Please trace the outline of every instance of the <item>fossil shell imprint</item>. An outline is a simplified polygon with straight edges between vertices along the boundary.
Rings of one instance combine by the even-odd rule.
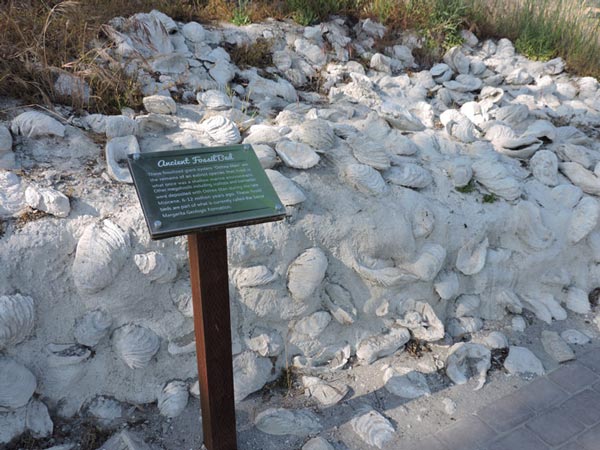
[[[167,283],[175,279],[177,272],[177,267],[174,261],[170,258],[160,253],[153,251],[143,254],[135,254],[134,259],[135,263],[142,274],[146,275],[150,280],[159,283]]]
[[[89,347],[93,347],[99,343],[109,332],[112,322],[112,318],[104,311],[98,309],[89,312],[76,322],[74,332],[75,339],[78,343]]]
[[[207,119],[201,124],[202,128],[217,144],[228,145],[236,144],[240,142],[241,138],[239,130],[235,123],[226,117],[217,115],[218,116],[213,116]]]
[[[375,335],[362,340],[357,346],[356,355],[359,360],[368,364],[370,364],[376,360],[385,356],[388,356],[394,353],[410,340],[410,332],[405,327],[395,327],[385,334]]]
[[[360,163],[365,164],[379,170],[387,170],[390,166],[390,159],[386,152],[385,148],[376,141],[363,135],[359,135],[348,142],[352,148],[354,156]]]
[[[574,244],[578,243],[591,233],[597,226],[600,215],[600,205],[596,199],[586,196],[579,203],[575,208],[572,216],[569,222],[567,235],[570,242]]]
[[[487,159],[483,159],[473,163],[472,167],[475,179],[493,193],[510,201],[515,200],[521,196],[521,185],[515,178],[511,176],[506,167],[500,162]]]
[[[350,164],[345,167],[343,175],[346,180],[354,187],[358,190],[366,194],[372,194],[377,195],[387,193],[387,186],[384,180],[378,171],[367,165],[361,164]]]
[[[346,289],[339,285],[331,283],[325,284],[324,305],[335,319],[341,324],[353,324],[357,317],[357,311],[352,301],[352,296]]]
[[[198,103],[205,105],[208,110],[218,111],[230,109],[232,106],[232,99],[223,92],[218,90],[211,89],[207,91],[197,94],[197,99]]]
[[[535,178],[542,183],[548,186],[556,186],[558,183],[558,159],[555,153],[547,150],[538,150],[533,156],[530,161],[530,167]]]
[[[26,405],[32,396],[36,388],[37,384],[35,376],[26,367],[9,357],[0,355],[0,411],[13,410]]]
[[[439,244],[426,243],[423,247],[422,252],[416,261],[403,267],[415,275],[420,279],[424,281],[433,281],[443,266],[446,256],[446,250]]]
[[[348,386],[345,385],[338,387],[328,383],[317,377],[306,376],[302,376],[302,381],[306,394],[316,399],[322,406],[329,406],[337,404],[345,397],[349,390]]]
[[[270,408],[258,414],[254,421],[255,426],[262,432],[272,435],[288,435],[305,436],[311,434],[318,433],[322,428],[316,416],[309,410],[290,410],[282,408]]]
[[[442,339],[445,332],[443,324],[433,309],[428,303],[420,301],[409,300],[404,303],[401,308],[404,314],[402,318],[397,320],[397,323],[409,329],[414,337],[423,341],[432,342]]]
[[[84,231],[78,243],[72,270],[75,285],[80,293],[93,294],[100,291],[112,283],[124,264],[129,254],[130,242],[128,233],[123,231],[115,224],[109,220],[105,220],[102,225],[94,224],[88,226]]]
[[[389,366],[385,371],[383,377],[386,390],[395,395],[404,398],[414,399],[423,396],[427,396],[431,394],[426,378],[422,373],[411,370],[404,370],[400,372]]]
[[[270,269],[263,265],[257,266],[239,269],[236,273],[235,280],[238,288],[243,288],[260,286],[268,284],[274,281],[278,278],[277,274],[273,273]]]
[[[291,206],[304,202],[306,200],[306,196],[298,186],[294,182],[277,171],[270,169],[266,169],[265,171],[270,181],[275,189],[278,196],[284,205]]]
[[[328,264],[327,258],[321,249],[315,247],[309,249],[304,252],[289,266],[287,275],[288,281],[288,288],[293,298],[300,300],[305,300],[311,297],[315,291],[324,279]]]
[[[134,369],[138,369],[146,367],[160,348],[160,338],[151,330],[140,325],[132,324],[126,324],[114,331],[112,337],[114,350],[129,368]]]
[[[399,167],[393,167],[385,172],[385,178],[390,182],[394,184],[406,187],[420,189],[428,186],[434,181],[428,170],[418,165],[410,163],[406,163]]]
[[[490,241],[486,238],[480,242],[472,240],[461,247],[458,252],[456,264],[457,269],[466,275],[474,275],[480,272],[483,268],[485,264],[488,246]]]
[[[545,227],[542,221],[539,208],[529,201],[521,201],[515,208],[515,213],[514,218],[517,222],[515,231],[520,240],[526,245],[532,249],[537,251],[545,249],[552,245],[555,239],[554,235],[551,230]]]
[[[158,395],[158,408],[161,414],[169,418],[173,418],[179,416],[184,410],[188,402],[189,396],[187,385],[184,381],[178,380],[173,380],[166,384]]]
[[[335,145],[336,137],[332,127],[330,126],[328,122],[322,119],[307,120],[299,126],[294,132],[294,137],[299,141],[312,147],[318,152],[323,152],[330,149]]]
[[[600,179],[592,172],[586,169],[581,165],[576,162],[566,162],[559,165],[560,170],[567,176],[571,182],[582,189],[586,193],[593,195],[600,195]]]
[[[353,429],[362,440],[369,445],[382,449],[387,448],[386,444],[393,439],[395,432],[393,425],[383,416],[375,410],[371,410],[363,414],[352,419],[350,423]]]
[[[32,333],[35,323],[35,313],[34,302],[31,297],[16,294],[9,296],[0,296],[0,350],[24,341]]]
[[[320,159],[319,155],[315,152],[313,148],[307,144],[285,140],[281,140],[276,146],[276,151],[279,156],[285,165],[292,168],[301,169],[309,169],[315,166],[319,163]]]

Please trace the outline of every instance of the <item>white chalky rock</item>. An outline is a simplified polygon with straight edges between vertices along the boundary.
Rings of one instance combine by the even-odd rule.
[[[282,136],[279,128],[267,125],[259,124],[257,125],[252,125],[248,131],[248,134],[244,141],[245,144],[271,144],[279,142]]]
[[[144,442],[142,438],[128,430],[123,430],[113,436],[97,450],[153,450],[150,446]]]
[[[417,339],[429,342],[434,342],[444,338],[444,326],[442,322],[438,317],[432,307],[428,303],[419,301],[407,300],[402,306],[400,311],[404,316],[396,321],[401,325],[409,329],[413,336]]]
[[[306,442],[303,446],[301,450],[335,450],[333,446],[327,441],[321,437],[315,437]]]
[[[328,122],[322,119],[314,119],[305,121],[295,130],[293,135],[297,140],[310,146],[318,152],[325,152],[334,147],[336,141],[336,137],[333,129]]]
[[[379,195],[387,192],[387,186],[383,178],[378,171],[367,165],[361,164],[348,164],[343,171],[343,175],[350,185],[362,192],[366,194]]]
[[[365,164],[379,170],[384,170],[390,168],[390,159],[383,145],[364,135],[359,135],[350,140],[349,143],[352,148],[354,156],[360,163]]]
[[[29,402],[36,388],[37,384],[36,378],[27,368],[8,356],[0,356],[0,412],[15,410],[24,406]]]
[[[433,78],[437,83],[442,84],[442,83],[450,80],[453,76],[453,72],[451,68],[447,64],[443,63],[438,63],[431,67],[430,72]]]
[[[196,97],[199,104],[206,106],[207,109],[215,111],[221,111],[226,110],[232,108],[232,99],[225,92],[218,90],[208,90],[204,92],[199,92]]]
[[[503,122],[512,126],[515,126],[520,124],[527,119],[529,113],[529,109],[526,105],[518,104],[510,104],[500,108],[495,111],[495,116],[498,121]],[[500,130],[507,128],[503,126]]]
[[[477,385],[475,390],[481,389],[485,383],[487,372],[491,366],[491,353],[489,349],[482,345],[478,344],[461,342],[452,346],[446,361],[446,373],[451,380],[456,384],[466,384],[471,376],[477,376]]]
[[[355,322],[357,318],[357,310],[353,303],[351,294],[341,286],[336,284],[329,283],[325,285],[324,304],[336,321],[343,325],[349,325]]]
[[[235,66],[225,60],[219,59],[209,70],[210,77],[216,82],[219,87],[227,86],[229,82],[233,80],[235,76]]]
[[[370,364],[380,358],[391,355],[397,351],[409,341],[410,337],[410,332],[405,327],[394,327],[386,333],[372,336],[362,340],[357,346],[356,355],[359,361]]]
[[[472,164],[472,169],[476,180],[483,185],[490,191],[495,194],[510,201],[515,200],[521,196],[521,185],[515,178],[511,176],[506,167],[500,162],[487,159],[482,159]]]
[[[270,169],[274,167],[279,161],[276,152],[269,145],[263,144],[256,144],[252,146],[252,147],[261,165],[265,169]]]
[[[473,171],[471,167],[471,161],[467,159],[454,159],[448,162],[446,169],[454,187],[463,187],[468,185],[471,180],[473,176]]]
[[[552,320],[565,320],[567,317],[567,312],[561,307],[560,303],[556,300],[552,294],[546,293],[533,293],[531,294],[524,294],[522,297],[524,303],[523,307],[530,310],[535,314],[537,318],[551,325]]]
[[[356,434],[367,444],[381,449],[386,448],[387,443],[393,439],[395,433],[395,429],[389,420],[375,410],[369,410],[369,411],[352,419],[350,423]]]
[[[133,183],[130,173],[126,165],[127,156],[130,154],[140,153],[140,148],[136,137],[132,135],[127,136],[116,137],[107,142],[105,150],[105,154],[107,166],[107,170],[110,176],[115,180],[124,183]]]
[[[600,179],[592,172],[583,167],[582,165],[576,162],[562,162],[559,166],[560,171],[574,184],[582,189],[586,193],[593,195],[600,195]]]
[[[456,307],[455,313],[455,317],[476,316],[479,310],[481,302],[479,295],[462,295],[457,298],[455,303]]]
[[[384,174],[386,180],[394,184],[406,187],[418,189],[424,188],[430,185],[434,181],[429,171],[416,164],[407,163],[397,167],[393,167]]]
[[[158,408],[161,414],[166,417],[171,418],[179,416],[184,410],[187,404],[189,398],[189,394],[187,385],[184,381],[178,380],[173,380],[166,384],[158,395]]]
[[[578,288],[574,287],[570,287],[567,292],[566,307],[570,310],[576,313],[581,314],[588,314],[591,310],[591,306],[586,292]]]
[[[65,136],[65,126],[63,125],[57,120],[43,113],[35,111],[28,111],[21,114],[14,119],[11,124],[11,130],[14,135],[21,135],[30,138],[36,138],[46,136],[56,136],[61,138]]]
[[[129,255],[130,245],[129,233],[123,231],[115,224],[109,220],[105,220],[102,225],[92,224],[86,227],[78,243],[72,270],[75,285],[80,293],[91,294],[99,292],[114,281]]]
[[[306,196],[294,182],[277,171],[269,169],[266,169],[265,171],[278,196],[284,205],[291,206],[304,202],[306,200]]]
[[[306,317],[301,319],[295,324],[294,329],[296,332],[309,337],[314,338],[321,334],[330,322],[331,320],[331,316],[328,312],[324,311],[318,311]]]
[[[12,151],[13,140],[10,131],[5,126],[0,124],[0,169],[10,169],[14,168],[15,164],[15,155]]]
[[[541,341],[546,352],[555,360],[560,363],[575,359],[575,355],[567,343],[562,339],[558,333],[552,331],[542,330]]]
[[[119,115],[115,116],[107,116],[105,119],[105,134],[108,139],[112,139],[118,137],[123,137],[128,136],[135,135],[137,131],[137,123],[135,120],[123,115]]]
[[[288,289],[294,299],[301,300],[306,300],[311,297],[324,279],[328,264],[327,258],[321,249],[315,247],[307,250],[303,253],[289,266],[287,274],[288,284]]]
[[[264,357],[270,357],[279,355],[284,347],[284,343],[280,334],[273,330],[267,330],[259,328],[253,331],[251,336],[245,339],[245,342],[248,348],[253,351]]]
[[[135,254],[134,259],[135,263],[141,273],[148,277],[152,281],[159,283],[167,283],[173,281],[177,275],[177,267],[175,262],[170,258],[158,252],[153,251],[145,254]]]
[[[530,167],[535,178],[542,183],[548,186],[556,186],[558,183],[558,159],[555,153],[547,150],[538,150],[533,156],[530,161]]]
[[[525,331],[527,325],[526,324],[525,319],[521,316],[514,316],[511,322],[511,326],[514,332],[521,333]]]
[[[255,266],[247,268],[239,269],[235,276],[236,283],[238,288],[243,288],[260,286],[268,284],[274,281],[278,278],[268,267],[260,265],[262,266]]]
[[[422,204],[416,207],[412,220],[412,228],[414,237],[418,239],[428,237],[432,232],[434,228],[435,224],[435,217],[433,212],[426,205]]]
[[[312,64],[320,68],[326,64],[327,60],[327,52],[324,52],[322,48],[312,43],[306,39],[297,39],[294,43],[295,51],[300,55],[304,57]]]
[[[503,154],[514,158],[523,159],[529,159],[542,146],[542,141],[533,135],[527,135],[517,136],[513,130],[507,126],[498,124],[492,126],[486,131],[485,138],[491,141],[496,151]]]
[[[447,81],[443,83],[446,88],[460,92],[470,92],[480,90],[482,86],[483,82],[479,78],[466,74],[462,74],[457,76],[455,80]]]
[[[485,265],[489,242],[487,238],[481,241],[473,240],[468,242],[459,249],[456,262],[456,268],[466,275],[474,275],[480,272]]]
[[[422,373],[408,369],[393,369],[392,367],[388,367],[384,372],[383,379],[386,390],[395,395],[403,398],[414,399],[423,396],[427,396],[431,394],[426,378]]]
[[[462,51],[460,47],[453,47],[447,51],[443,58],[444,62],[455,72],[462,74],[468,74],[470,70],[470,61]]]
[[[1,350],[20,343],[27,339],[33,331],[35,324],[35,310],[33,298],[17,294],[7,296],[0,296],[0,350]]]
[[[555,240],[554,235],[551,230],[545,227],[542,221],[540,210],[534,203],[526,201],[520,201],[515,208],[515,213],[512,219],[516,222],[515,233],[523,244],[534,251],[539,251],[547,248],[552,245]]]
[[[347,394],[349,390],[349,386],[343,385],[340,387],[330,384],[317,377],[306,376],[302,376],[302,381],[306,395],[316,399],[322,406],[331,406],[340,402]]]
[[[217,144],[224,145],[230,145],[239,143],[241,140],[241,136],[238,128],[234,122],[223,116],[213,116],[202,122],[201,127]]]
[[[36,399],[32,399],[28,404],[26,410],[26,428],[29,430],[32,437],[38,439],[47,437],[52,435],[54,426],[49,414],[48,409],[44,403]]]
[[[176,114],[177,108],[175,101],[169,96],[161,95],[153,95],[151,96],[144,97],[142,101],[147,112],[151,113],[162,114]]]
[[[160,349],[160,338],[150,329],[140,325],[132,324],[127,324],[114,331],[112,336],[113,346],[116,353],[130,369],[139,369],[147,367],[152,359]]]
[[[600,218],[600,203],[592,197],[586,196],[578,203],[569,222],[567,233],[568,239],[570,243],[575,244],[586,238],[596,227]]]
[[[527,348],[515,346],[510,346],[509,353],[504,363],[504,366],[509,373],[515,375],[544,375],[545,371],[541,361],[529,350]]]
[[[561,332],[561,338],[569,344],[578,345],[584,345],[590,342],[591,338],[585,334],[577,330],[573,329],[569,329]]]
[[[282,408],[270,408],[258,414],[254,421],[255,426],[261,431],[267,434],[274,435],[288,435],[305,436],[320,432],[322,428],[315,414],[306,409],[302,410],[289,410]]]
[[[268,358],[260,357],[251,351],[246,351],[235,357],[233,361],[234,385],[234,390],[235,402],[238,403],[244,399],[250,394],[259,390],[268,382],[271,377],[271,373],[273,366],[271,362]]]
[[[94,398],[87,407],[87,413],[95,419],[102,427],[109,427],[119,420],[123,418],[123,405],[118,401],[113,398],[100,395]]]
[[[458,318],[453,318],[448,321],[446,329],[449,335],[456,339],[462,338],[466,336],[476,332],[482,329],[483,323],[481,319],[477,317],[460,317]]]
[[[306,144],[284,140],[278,143],[275,150],[285,165],[292,168],[301,169],[310,169],[319,163],[320,158],[313,148]]]
[[[201,43],[205,40],[206,34],[205,30],[204,30],[203,26],[196,22],[190,22],[185,24],[182,28],[182,32],[185,38],[193,43]]]
[[[511,72],[506,76],[505,80],[508,84],[519,85],[525,85],[530,83],[533,81],[533,77],[523,68],[517,68]]]
[[[446,255],[446,250],[439,244],[426,243],[423,247],[421,253],[416,261],[403,267],[405,268],[421,280],[426,281],[433,281],[441,269],[445,261]]]
[[[371,69],[384,73],[391,74],[393,70],[394,62],[391,58],[380,53],[376,53],[371,57],[369,65]]]
[[[31,208],[45,212],[58,217],[67,217],[70,211],[70,203],[68,197],[55,189],[30,186],[25,191],[25,199],[27,203]]]
[[[492,331],[486,336],[482,339],[482,343],[487,347],[491,349],[499,349],[508,348],[509,346],[508,340],[504,334],[498,331]]]
[[[443,403],[445,413],[451,416],[455,414],[457,407],[456,402],[455,402],[451,399],[446,397],[442,399],[442,405]]]
[[[586,147],[569,143],[564,143],[554,147],[555,153],[562,161],[576,163],[589,170],[592,167],[593,163],[590,153]],[[568,174],[566,175],[570,178]]]
[[[453,271],[448,272],[443,272],[439,274],[434,284],[435,290],[442,300],[450,300],[454,298],[458,295],[460,285],[459,284],[458,275]]]

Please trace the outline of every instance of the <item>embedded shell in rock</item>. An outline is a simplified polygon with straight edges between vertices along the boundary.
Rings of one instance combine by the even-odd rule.
[[[24,341],[32,332],[35,324],[35,315],[34,302],[31,297],[16,294],[11,296],[0,296],[0,350],[17,344]]]
[[[257,415],[254,421],[256,427],[263,432],[272,435],[291,435],[304,436],[319,432],[322,428],[316,416],[308,410],[289,410],[281,408],[272,408],[264,411]]]
[[[387,191],[387,187],[383,178],[377,171],[368,165],[360,164],[350,164],[344,168],[344,176],[349,183],[358,190],[366,194],[374,194],[376,195],[385,193]]]
[[[345,397],[349,390],[348,386],[345,385],[338,387],[328,383],[317,377],[303,376],[302,378],[302,382],[305,389],[305,394],[316,399],[322,406],[329,406],[337,404]]]
[[[305,300],[311,297],[324,279],[328,264],[327,258],[321,249],[317,248],[311,248],[302,253],[290,266],[287,273],[288,283],[288,289],[294,298],[300,300]]]
[[[306,144],[285,140],[279,142],[276,147],[276,151],[279,156],[285,165],[292,168],[301,169],[309,169],[315,166],[319,162],[320,158],[318,154],[313,149],[313,148]]]
[[[278,196],[285,206],[292,206],[303,202],[306,200],[306,196],[294,182],[277,171],[269,169],[266,169],[265,171]]]
[[[128,367],[132,369],[138,369],[146,367],[160,348],[160,338],[151,330],[145,327],[134,324],[126,324],[113,332],[112,338],[114,350]]]
[[[51,136],[64,137],[65,133],[65,126],[52,117],[37,111],[28,111],[19,115],[12,121],[11,128],[12,133],[16,135],[21,135],[26,137],[35,138],[45,136]]]
[[[170,258],[158,252],[153,251],[145,254],[135,254],[134,259],[135,263],[142,274],[146,275],[150,280],[159,283],[167,283],[175,279],[177,272],[177,267],[174,261]]]
[[[113,282],[129,255],[130,242],[128,233],[123,231],[115,224],[109,220],[105,220],[102,225],[92,224],[85,229],[78,243],[72,270],[75,285],[80,293],[93,294],[100,291]]]
[[[473,240],[470,241],[461,247],[457,256],[456,266],[464,275],[473,275],[479,273],[483,268],[485,264],[488,246],[490,241],[486,238],[480,242]]]
[[[519,182],[513,177],[509,173],[502,163],[486,159],[482,159],[473,163],[472,167],[475,178],[491,192],[510,201],[518,198],[521,194],[521,187]]]
[[[188,401],[189,395],[187,384],[180,380],[175,380],[166,384],[158,396],[158,408],[161,414],[169,418],[173,418],[178,416],[182,413],[186,406]]]
[[[393,167],[385,173],[385,178],[390,182],[394,184],[406,187],[415,188],[417,189],[424,188],[431,184],[433,180],[429,172],[425,169],[415,164],[406,163],[408,164],[403,164],[399,167]]]
[[[375,410],[371,410],[363,414],[352,419],[350,423],[353,429],[360,437],[367,444],[381,449],[385,448],[386,444],[393,439],[395,432],[394,428],[390,422],[383,416]]]
[[[27,368],[11,358],[4,356],[0,356],[0,411],[10,410],[14,410],[26,405],[32,396],[36,388],[37,384],[35,376]]]
[[[382,357],[391,355],[401,348],[410,338],[410,332],[405,327],[395,327],[385,334],[372,336],[361,341],[357,346],[356,355],[359,360],[369,364]]]
[[[95,310],[87,313],[75,323],[74,336],[78,343],[90,347],[94,347],[109,333],[112,323],[112,319],[105,311],[99,310]]]
[[[600,205],[596,199],[586,196],[579,203],[575,208],[572,216],[569,222],[567,235],[570,242],[574,244],[578,243],[591,233],[597,226],[600,216]]]
[[[321,119],[307,120],[295,130],[294,135],[297,140],[310,146],[318,151],[323,152],[330,149],[334,146],[336,137],[333,130],[327,121]]]
[[[385,384],[385,388],[391,393],[399,397],[413,399],[429,395],[431,393],[425,377],[422,373],[416,371],[412,371],[408,369],[399,371],[389,366],[384,373],[383,380]]]
[[[456,384],[463,384],[467,382],[472,375],[477,377],[478,382],[475,390],[481,389],[486,381],[486,376],[487,372],[491,366],[491,354],[490,350],[481,344],[467,343],[461,342],[451,347],[446,363],[446,373],[451,380]]]
[[[239,130],[233,121],[223,116],[212,116],[204,121],[201,125],[203,130],[218,144],[223,145],[228,145],[240,143],[241,139]]]

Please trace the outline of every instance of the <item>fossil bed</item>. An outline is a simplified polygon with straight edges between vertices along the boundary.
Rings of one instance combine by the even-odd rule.
[[[411,53],[420,41],[408,32],[394,47],[374,50],[385,27],[366,19],[351,27],[340,18],[311,28],[276,21],[242,27],[177,23],[159,12],[114,19],[107,30],[115,57],[143,82],[145,111],[124,110],[120,116],[77,115],[62,105],[53,113],[27,109],[6,98],[0,135],[0,443],[27,432],[37,438],[52,435],[52,418],[91,417],[110,429],[131,417],[131,405],[157,404],[155,446],[171,449],[202,442],[191,430],[197,425],[196,366],[185,237],[151,242],[124,160],[127,153],[242,143],[252,144],[287,209],[285,221],[228,231],[235,386],[242,448],[301,448],[309,438],[321,434],[336,448],[384,448],[436,428],[569,359],[599,337],[594,308],[600,284],[600,141],[600,92],[597,80],[568,75],[561,59],[534,63],[517,54],[508,40],[478,42],[473,34],[464,31],[465,45],[449,50],[439,64],[421,71]],[[260,40],[272,43],[273,65],[262,69],[234,66],[227,49]],[[264,386],[277,379],[287,366],[296,374],[291,397]],[[55,88],[71,95],[89,95],[88,88],[77,78],[61,75]],[[318,439],[305,448],[331,448]],[[413,355],[418,344],[425,348],[419,358]],[[308,88],[318,78],[319,93]],[[361,54],[363,65],[348,58]]]

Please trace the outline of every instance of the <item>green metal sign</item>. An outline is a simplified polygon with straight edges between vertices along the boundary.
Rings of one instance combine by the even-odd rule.
[[[160,239],[196,232],[282,220],[285,216],[285,209],[250,145],[230,146],[129,154],[128,164],[152,239]]]

